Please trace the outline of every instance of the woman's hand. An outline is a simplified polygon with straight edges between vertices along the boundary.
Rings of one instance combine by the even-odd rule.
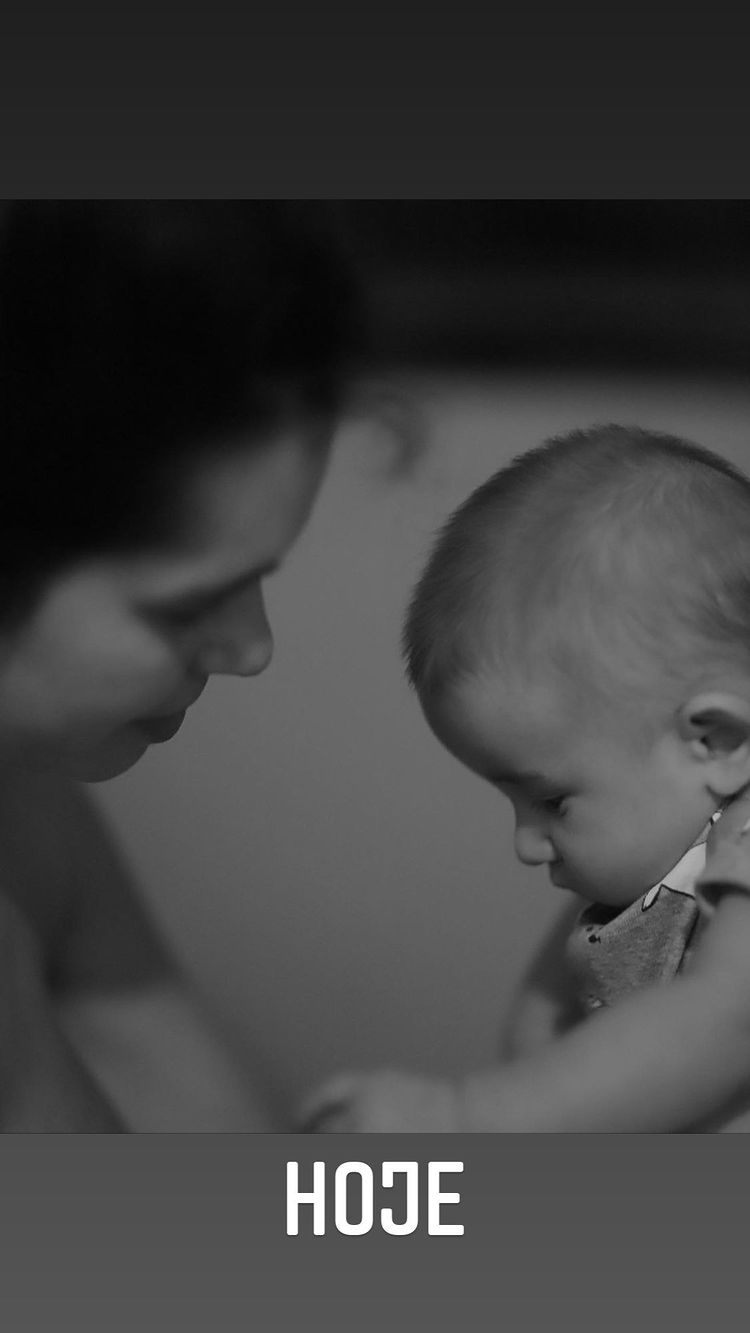
[[[122,1126],[110,1105],[82,1065],[55,1022],[45,980],[41,946],[27,918],[10,897],[0,893],[0,1133],[121,1132]]]
[[[746,788],[726,808],[709,833],[706,845],[706,865],[696,884],[703,898],[710,902],[719,890],[735,888],[750,893],[750,788]]]
[[[330,1079],[305,1102],[299,1116],[299,1132],[316,1133],[354,1133],[455,1132],[459,1129],[460,1103],[458,1088],[446,1082],[390,1071],[378,1071],[373,1073],[345,1074]]]

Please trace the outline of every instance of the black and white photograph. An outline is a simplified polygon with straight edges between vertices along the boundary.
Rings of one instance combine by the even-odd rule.
[[[750,1115],[750,204],[729,200],[17,200],[0,204],[0,403],[4,456],[0,654],[0,1131],[5,1134],[711,1134],[747,1131]]]

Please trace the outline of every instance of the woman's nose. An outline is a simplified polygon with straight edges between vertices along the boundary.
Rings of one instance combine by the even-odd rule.
[[[553,845],[542,829],[532,823],[517,822],[514,838],[515,853],[519,861],[528,865],[538,865],[550,863],[556,859],[556,855]]]
[[[264,671],[271,661],[273,650],[273,639],[266,613],[262,591],[259,586],[235,596],[211,618],[211,622],[206,626],[205,639],[199,654],[199,666],[202,673],[209,675],[223,674],[241,676],[254,676]]]

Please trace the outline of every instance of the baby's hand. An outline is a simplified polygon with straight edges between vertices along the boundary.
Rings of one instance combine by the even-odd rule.
[[[378,1071],[371,1073],[356,1073],[337,1076],[329,1080],[307,1100],[301,1111],[299,1121],[300,1132],[329,1133],[458,1132],[460,1116],[460,1095],[458,1087],[450,1083],[389,1071]]]
[[[708,837],[706,845],[707,858],[705,868],[696,883],[702,888],[712,885],[730,886],[735,885],[744,890],[750,890],[750,789],[746,789],[728,806],[714,825]]]

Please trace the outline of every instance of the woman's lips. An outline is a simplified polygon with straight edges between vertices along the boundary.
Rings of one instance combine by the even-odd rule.
[[[143,731],[150,743],[160,743],[171,739],[177,732],[181,726],[187,711],[197,700],[201,695],[208,681],[203,679],[198,690],[192,696],[183,707],[168,714],[139,719],[136,725]]]
[[[138,725],[145,734],[150,743],[161,743],[169,740],[175,735],[181,726],[186,714],[184,710],[173,714],[141,720]]]

